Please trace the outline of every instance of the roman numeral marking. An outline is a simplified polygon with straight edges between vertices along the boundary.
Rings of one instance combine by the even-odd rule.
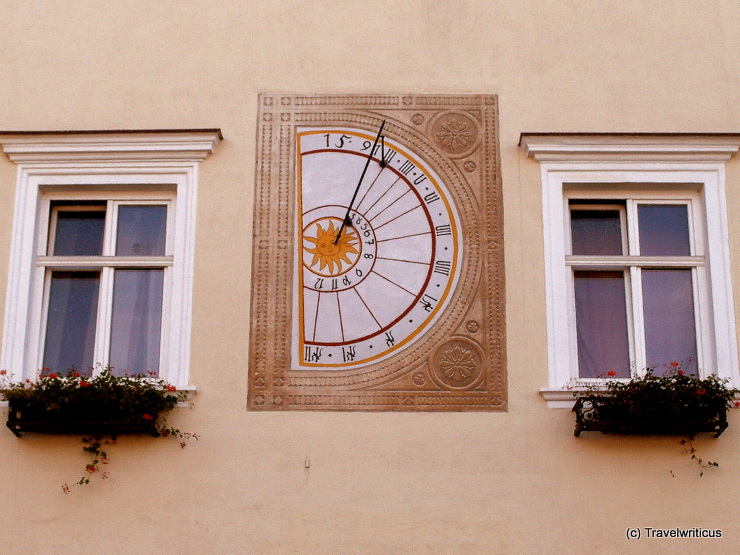
[[[436,261],[434,267],[434,272],[445,276],[449,276],[451,269],[451,261]]]

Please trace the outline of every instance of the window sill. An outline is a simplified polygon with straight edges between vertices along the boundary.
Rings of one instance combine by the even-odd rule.
[[[547,403],[549,408],[564,409],[572,409],[575,403],[574,393],[573,389],[541,388],[539,391],[540,394]]]
[[[548,408],[557,409],[568,409],[572,410],[575,404],[575,400],[574,393],[586,390],[577,388],[566,389],[558,388],[542,388],[538,391],[542,397],[548,404]],[[735,404],[731,408],[740,408],[740,392],[735,394]]]

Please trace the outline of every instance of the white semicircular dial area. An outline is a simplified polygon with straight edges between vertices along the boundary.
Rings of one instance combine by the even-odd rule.
[[[364,130],[348,128],[303,128],[297,134],[296,241],[293,306],[293,339],[292,368],[297,369],[349,370],[386,359],[411,345],[434,325],[446,308],[459,279],[463,248],[460,221],[450,193],[434,170],[411,150],[387,138],[375,144],[375,136]]]

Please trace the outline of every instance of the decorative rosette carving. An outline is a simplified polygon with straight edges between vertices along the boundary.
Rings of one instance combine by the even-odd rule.
[[[472,117],[464,112],[450,111],[439,114],[430,124],[430,135],[439,149],[454,157],[461,157],[467,155],[478,146],[480,134],[479,123]]]
[[[468,389],[476,386],[483,376],[482,354],[477,346],[472,342],[462,339],[454,339],[443,344],[437,349],[432,359],[431,375],[436,384],[447,389]]]

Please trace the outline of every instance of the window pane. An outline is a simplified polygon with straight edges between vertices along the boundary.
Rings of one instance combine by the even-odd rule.
[[[99,210],[58,210],[56,214],[57,218],[53,250],[53,256],[78,256],[101,255],[105,222],[105,211]]]
[[[690,250],[687,205],[664,205],[642,204],[638,206],[638,214],[640,245],[640,252],[642,256],[685,256],[690,255]]]
[[[159,368],[163,285],[163,270],[127,270],[115,271],[111,333],[110,364],[113,368],[114,375],[158,373]]]
[[[622,255],[622,244],[620,214],[618,210],[571,210],[572,255]]]
[[[122,256],[156,256],[165,254],[166,218],[166,206],[162,205],[143,206],[139,205],[125,205],[118,208],[118,225],[116,254]]]
[[[690,359],[696,359],[697,354],[691,270],[643,270],[642,274],[647,363],[648,367],[656,367],[655,375],[663,375],[675,360],[687,366]]]
[[[44,366],[63,373],[74,367],[83,374],[89,375],[93,364],[93,356],[97,311],[99,280],[99,272],[53,272],[51,280],[49,298],[46,335],[43,362]]]
[[[630,377],[630,370],[624,274],[620,272],[590,272],[580,271],[574,273],[579,374],[581,378],[609,377]]]

